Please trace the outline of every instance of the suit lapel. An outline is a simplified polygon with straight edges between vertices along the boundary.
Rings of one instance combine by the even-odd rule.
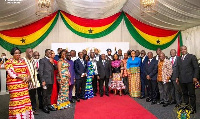
[[[173,66],[174,68],[177,64],[178,57],[176,55],[176,58],[174,62]]]
[[[46,63],[47,61],[49,65],[52,69],[53,67],[53,66],[49,59],[48,59],[45,57]]]

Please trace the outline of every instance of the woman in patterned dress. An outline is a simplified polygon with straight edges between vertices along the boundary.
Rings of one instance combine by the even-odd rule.
[[[111,86],[110,84],[111,89],[113,89],[116,96],[117,90],[119,90],[119,95],[122,96],[122,91],[120,90],[125,89],[124,83],[122,82],[122,78],[123,68],[120,66],[123,66],[123,62],[122,64],[121,60],[119,60],[119,56],[116,54],[114,54],[113,57],[114,59],[111,63],[113,77],[111,82]]]
[[[57,78],[58,70],[54,70],[54,82],[51,96],[51,105],[55,108],[57,108],[57,104],[58,92],[58,85]],[[57,61],[54,59],[55,55],[55,53],[52,49],[51,51],[51,56],[52,54],[51,58],[54,62],[54,65],[57,65]]]
[[[9,109],[9,119],[34,119],[31,103],[28,90],[28,82],[30,79],[30,77],[27,65],[23,59],[21,59],[21,51],[16,47],[15,46],[10,52],[13,57],[6,61],[5,66],[7,73],[8,71],[7,80],[7,85],[9,92],[10,96]]]
[[[58,110],[63,109],[70,107],[69,94],[70,77],[70,73],[68,68],[69,68],[70,65],[69,64],[65,59],[66,57],[66,52],[67,51],[63,50],[59,53],[59,57],[60,59],[58,61],[58,77],[59,89],[57,104]]]
[[[129,93],[131,97],[140,97],[141,93],[141,89],[140,74],[140,69],[141,59],[139,57],[135,57],[135,53],[136,53],[133,49],[131,52],[131,56],[127,61],[127,69],[129,76]]]
[[[93,89],[92,85],[92,81],[94,74],[94,69],[92,64],[93,63],[89,61],[89,57],[90,56],[86,55],[85,54],[84,59],[87,63],[87,68],[88,66],[87,73],[87,78],[86,83],[85,94],[84,98],[85,96],[85,99],[89,99],[94,97]]]

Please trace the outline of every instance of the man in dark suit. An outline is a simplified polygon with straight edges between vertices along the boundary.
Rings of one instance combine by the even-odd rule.
[[[146,77],[144,73],[144,66],[145,64],[148,60],[148,56],[147,56],[145,51],[143,49],[140,54],[141,54],[140,59],[141,57],[141,64],[140,68],[141,72],[140,71],[141,77],[141,95],[140,99],[146,98],[145,97],[145,91],[146,81]],[[148,94],[148,91],[147,92]]]
[[[178,83],[179,81],[182,91],[183,95],[183,99],[184,103],[189,104],[191,105],[193,109],[192,114],[196,112],[196,100],[195,89],[195,85],[194,85],[199,77],[199,73],[198,62],[196,56],[187,52],[187,47],[182,45],[181,50],[182,55],[180,60],[178,60],[178,70],[176,82]]]
[[[103,97],[103,85],[105,80],[105,93],[108,97],[109,95],[109,89],[108,85],[109,79],[110,78],[112,77],[111,66],[111,64],[109,60],[106,60],[106,58],[105,54],[102,54],[101,57],[102,60],[98,61],[97,64],[98,75],[97,78],[99,81],[100,96]]]
[[[45,57],[40,60],[39,63],[39,71],[40,79],[42,83],[43,89],[43,111],[46,113],[50,113],[49,109],[50,110],[53,111],[57,110],[52,106],[51,105],[51,100],[50,102],[52,91],[54,80],[54,69],[56,69],[56,66],[54,64],[53,59],[49,58],[51,57],[51,51],[50,49],[46,49],[45,52]]]
[[[177,61],[180,60],[180,57],[175,55],[177,54],[175,49],[172,49],[170,52],[170,56],[172,56],[168,59],[170,60],[172,64],[172,68],[173,70],[172,75],[170,81],[171,79],[170,86],[170,92],[169,90],[171,97],[170,105],[171,104],[177,104],[176,107],[180,105],[181,103],[181,96],[182,96],[181,92],[182,94],[181,90],[180,85],[176,83],[177,69],[178,71]]]
[[[148,52],[148,60],[149,61],[145,62],[144,67],[144,73],[146,77],[148,86],[149,96],[146,100],[147,102],[151,102],[152,100],[152,104],[156,104],[157,102],[158,94],[158,90],[157,92],[158,88],[157,79],[158,66],[158,62],[154,57],[153,59],[153,54],[152,52]]]
[[[97,61],[101,60],[101,55],[99,53],[99,49],[95,48],[94,47],[95,58]]]
[[[54,58],[57,62],[59,60],[59,56],[58,58],[60,52],[62,51],[62,48],[58,48],[57,51],[58,55],[57,53]]]
[[[76,91],[76,98],[78,102],[80,102],[80,98],[82,99],[86,99],[84,98],[85,92],[86,81],[87,73],[87,66],[86,61],[83,60],[83,53],[81,52],[78,53],[79,58],[77,60],[76,59],[74,63],[75,73],[76,85],[75,83]],[[80,93],[80,89],[81,87],[81,91]]]

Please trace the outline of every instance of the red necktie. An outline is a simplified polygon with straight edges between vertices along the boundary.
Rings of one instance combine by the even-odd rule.
[[[174,57],[172,57],[172,61],[171,62],[173,66],[174,63]]]
[[[36,66],[38,70],[39,68],[39,62],[37,60]]]

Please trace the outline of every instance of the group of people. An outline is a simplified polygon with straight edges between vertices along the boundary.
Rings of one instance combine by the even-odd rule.
[[[146,53],[143,49],[141,52],[138,50],[128,50],[126,53],[122,54],[122,50],[120,49],[112,55],[111,49],[107,49],[107,54],[99,54],[99,50],[96,48],[89,51],[84,50],[78,53],[78,57],[76,57],[76,50],[67,51],[66,49],[58,48],[58,53],[56,56],[54,51],[46,48],[44,58],[40,59],[40,55],[38,51],[33,52],[29,47],[26,51],[26,56],[23,58],[20,57],[21,53],[20,49],[16,47],[12,49],[10,53],[14,57],[7,60],[4,65],[8,74],[7,77],[7,86],[10,94],[9,113],[9,118],[20,118],[24,117],[33,118],[38,113],[36,109],[36,93],[38,96],[40,110],[41,109],[46,113],[50,113],[50,111],[54,111],[69,108],[71,103],[80,102],[80,99],[86,100],[95,97],[99,91],[100,97],[104,95],[109,96],[110,92],[115,95],[130,95],[131,97],[143,99],[146,98],[146,101],[152,104],[161,104],[165,107],[171,104],[176,104],[176,107],[179,107],[181,103],[185,103],[191,105],[193,110],[191,113],[196,113],[196,107],[195,84],[198,82],[199,74],[199,69],[196,56],[188,53],[186,46],[182,46],[181,51],[182,55],[178,57],[175,49],[170,50],[170,58],[167,58],[160,48],[157,49],[155,57],[152,52]]]

